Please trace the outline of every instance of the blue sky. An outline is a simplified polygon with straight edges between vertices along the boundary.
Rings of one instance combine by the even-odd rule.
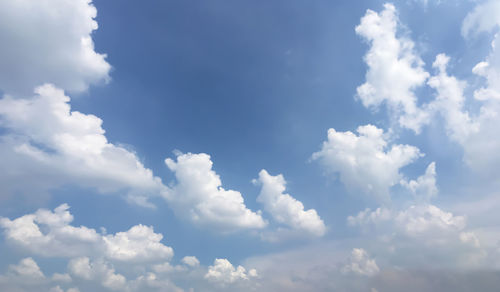
[[[301,1],[153,1],[52,0],[36,1],[0,1],[0,106],[0,275],[0,289],[7,291],[397,291],[494,291],[500,282],[500,231],[498,227],[500,142],[496,125],[500,120],[500,57],[498,53],[500,6],[496,1]]]

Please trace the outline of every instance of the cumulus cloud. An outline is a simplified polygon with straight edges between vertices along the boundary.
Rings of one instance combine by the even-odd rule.
[[[474,269],[480,267],[492,267],[485,258],[489,251],[481,247],[480,240],[474,232],[466,229],[466,218],[443,210],[433,204],[419,204],[410,206],[401,210],[382,208],[374,210],[367,209],[354,216],[349,216],[347,220],[349,225],[360,227],[372,250],[376,250],[379,255],[394,266],[404,265],[413,268],[418,268],[463,269]]]
[[[355,216],[349,216],[347,220],[350,225],[355,226],[371,225],[375,226],[385,222],[392,224],[391,228],[410,237],[418,237],[425,234],[429,235],[429,240],[432,240],[434,235],[442,235],[450,231],[454,232],[461,231],[465,228],[465,218],[462,216],[456,216],[449,212],[445,212],[436,206],[427,204],[421,205],[412,205],[406,209],[399,211],[392,210],[385,208],[378,208],[373,211],[366,209]]]
[[[500,58],[493,44],[488,60],[477,64],[473,69],[473,73],[486,78],[487,85],[474,91],[474,97],[482,103],[478,114],[471,116],[465,107],[465,97],[464,92],[467,84],[463,81],[458,80],[446,72],[449,60],[448,56],[441,54],[437,56],[433,66],[438,71],[436,75],[429,79],[428,85],[436,91],[436,99],[430,102],[428,106],[430,111],[439,112],[444,119],[446,131],[448,136],[463,147],[464,153],[464,162],[479,174],[489,176],[496,172],[496,167],[500,161],[500,157],[495,149],[500,148],[500,139],[496,139],[496,126],[500,121],[500,83],[498,67],[500,66]],[[494,42],[499,42],[496,36]]]
[[[414,43],[408,37],[398,35],[398,19],[396,8],[391,4],[385,4],[382,12],[378,13],[369,9],[354,31],[370,43],[370,48],[365,57],[365,61],[368,67],[365,83],[357,88],[357,95],[365,107],[376,109],[383,104],[387,105],[390,112],[399,117],[398,121],[401,126],[411,129],[418,133],[422,125],[429,122],[428,113],[417,106],[417,100],[414,90],[424,84],[429,75],[423,68],[423,62],[414,51]]]
[[[221,285],[230,284],[241,281],[247,281],[258,276],[256,269],[252,269],[247,272],[243,266],[239,266],[235,268],[227,259],[215,259],[214,264],[208,268],[208,272],[204,275],[206,279],[213,282],[220,283]]]
[[[260,212],[254,212],[246,207],[242,194],[234,190],[226,190],[222,187],[222,183],[219,176],[212,168],[213,164],[209,155],[203,153],[199,154],[188,153],[177,156],[177,161],[167,158],[165,162],[169,169],[174,172],[177,182],[171,189],[166,199],[174,206],[174,211],[180,216],[186,218],[195,224],[199,225],[212,227],[223,232],[229,232],[244,229],[259,229],[264,228],[267,224],[261,216]]]
[[[85,280],[96,280],[100,282],[103,286],[109,289],[116,291],[124,291],[127,284],[127,279],[123,275],[116,273],[114,268],[110,264],[103,261],[99,260],[93,262],[92,263],[88,257],[79,257],[71,260],[68,265],[68,269],[73,276],[81,278]]]
[[[30,258],[25,258],[20,261],[19,264],[15,265],[10,265],[9,268],[9,272],[23,278],[34,279],[36,280],[45,279],[45,276],[40,269],[38,265],[33,259],[29,257]]]
[[[402,179],[401,184],[411,192],[415,200],[420,202],[424,201],[430,201],[431,198],[437,195],[438,191],[436,184],[436,171],[435,162],[431,162],[427,167],[425,173],[421,176],[416,179],[418,180],[409,180],[411,181],[403,180]]]
[[[184,256],[186,257],[182,258],[181,262],[186,265],[191,267],[195,267],[199,266],[200,263],[198,259],[194,256]]]
[[[436,98],[428,106],[431,111],[439,112],[443,117],[445,121],[445,126],[448,136],[455,141],[462,143],[473,133],[477,132],[478,124],[472,120],[468,112],[463,109],[465,101],[464,91],[466,86],[466,82],[458,80],[453,76],[447,75],[447,68],[450,58],[444,54],[438,54],[432,66],[438,71],[436,75],[429,79],[428,85],[436,91]]]
[[[162,195],[166,190],[160,179],[154,176],[151,170],[144,167],[135,154],[124,148],[108,142],[102,124],[102,120],[95,116],[72,111],[69,104],[70,98],[61,90],[51,85],[47,84],[36,89],[34,97],[27,99],[16,99],[8,95],[0,99],[0,126],[8,129],[7,133],[0,137],[0,157],[3,162],[0,168],[0,181],[3,185],[2,196],[20,192],[24,194],[47,191],[68,184],[73,184],[97,189],[101,192],[126,191],[133,202],[138,202],[145,206],[153,207],[145,198],[156,195]],[[23,182],[30,180],[29,185]]]
[[[450,139],[460,144],[464,150],[464,161],[478,173],[491,177],[500,158],[496,150],[500,145],[500,139],[496,139],[496,126],[500,121],[500,56],[498,50],[500,39],[498,33],[494,36],[490,53],[485,60],[478,63],[472,70],[474,74],[485,78],[486,84],[474,91],[474,98],[482,103],[478,114],[472,116],[466,108],[466,98],[464,94],[468,84],[447,73],[447,69],[450,58],[444,54],[438,54],[432,65],[436,72],[431,78],[423,68],[423,64],[414,49],[414,43],[407,37],[398,35],[399,22],[395,6],[386,3],[383,11],[379,13],[369,10],[356,28],[356,32],[370,43],[370,48],[364,59],[368,66],[365,85],[358,87],[358,96],[366,107],[377,108],[384,102],[389,106],[391,118],[398,119],[400,125],[419,133],[421,127],[438,113],[443,117],[445,130]],[[500,6],[497,1],[486,1],[477,5],[473,11],[468,14],[463,23],[462,33],[467,39],[482,31],[491,31],[500,25]],[[419,105],[413,90],[425,84],[436,91],[435,98],[427,103]]]
[[[402,178],[400,168],[411,163],[421,155],[419,149],[413,146],[405,145],[392,145],[389,147],[387,136],[382,130],[372,125],[359,126],[357,130],[358,135],[349,131],[345,132],[338,132],[333,128],[328,130],[328,140],[324,142],[321,150],[312,155],[312,160],[317,160],[329,171],[335,173],[339,173],[340,181],[349,189],[353,192],[361,192],[372,196],[382,201],[389,201],[389,188],[398,183]]]
[[[326,228],[323,222],[317,213],[315,209],[304,210],[303,204],[288,194],[284,193],[286,188],[286,182],[283,175],[272,176],[265,170],[261,170],[259,173],[259,178],[253,182],[263,185],[257,200],[257,201],[263,204],[264,210],[270,214],[276,222],[287,226],[294,230],[307,233],[316,236],[322,236],[326,233]]]
[[[89,85],[109,80],[109,72],[111,67],[105,60],[106,55],[95,52],[91,33],[99,27],[95,19],[97,12],[91,0],[44,0],[36,1],[14,0],[0,2],[0,43],[4,44],[0,49],[0,89],[7,93],[20,94],[29,94],[33,88],[49,82],[70,91],[82,91],[87,89]]]
[[[342,273],[353,273],[366,276],[372,276],[378,273],[380,270],[376,263],[375,259],[371,259],[368,254],[364,249],[360,248],[354,248],[351,253],[349,261],[342,269]]]
[[[131,261],[135,260],[146,261],[154,261],[160,259],[169,259],[173,256],[173,252],[172,248],[165,246],[161,242],[163,235],[154,232],[153,228],[139,224],[132,227],[127,232],[119,232],[114,235],[107,235],[103,237],[105,244],[107,257],[123,261]]]
[[[98,233],[93,229],[84,226],[76,227],[69,224],[74,220],[67,204],[63,204],[52,211],[41,209],[32,214],[28,214],[13,220],[6,218],[0,218],[0,225],[4,230],[6,240],[15,246],[39,255],[50,257],[75,257],[87,255],[92,255],[96,257],[103,257],[113,260],[128,262],[151,262],[171,259],[173,255],[173,249],[160,243],[163,236],[154,232],[152,227],[141,225],[134,226],[125,232],[119,232],[115,234],[105,235]]]

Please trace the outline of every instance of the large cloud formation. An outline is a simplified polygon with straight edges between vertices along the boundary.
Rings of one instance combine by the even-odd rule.
[[[0,180],[3,186],[2,197],[17,192],[26,194],[44,192],[70,183],[86,187],[95,188],[104,193],[109,192],[125,191],[129,199],[136,203],[146,206],[152,206],[146,198],[154,195],[158,196],[165,192],[166,188],[158,178],[140,162],[135,153],[109,142],[102,127],[102,120],[95,116],[72,111],[69,104],[70,98],[61,90],[49,84],[36,88],[33,98],[17,99],[8,95],[0,100],[0,125],[10,131],[0,137],[0,155],[2,160]],[[27,178],[31,184],[23,183]]]
[[[72,91],[82,91],[87,89],[89,85],[109,80],[109,72],[111,67],[105,60],[106,55],[95,52],[91,34],[98,26],[95,20],[97,11],[90,0],[42,0],[38,1],[20,0],[0,1],[0,43],[4,44],[0,47],[0,89],[7,93],[24,95],[30,93],[34,87],[47,83],[52,83],[59,87]]]

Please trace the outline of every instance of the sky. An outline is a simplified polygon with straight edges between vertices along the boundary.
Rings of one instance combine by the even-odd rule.
[[[12,292],[197,291],[497,291],[500,281],[500,131],[500,2],[493,0],[305,1],[301,0],[247,1],[0,0],[0,261],[0,290]]]

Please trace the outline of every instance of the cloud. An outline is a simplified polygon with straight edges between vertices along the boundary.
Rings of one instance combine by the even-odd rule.
[[[354,248],[351,253],[350,259],[349,263],[345,265],[342,269],[342,273],[354,273],[367,276],[372,276],[376,274],[380,271],[379,267],[377,265],[375,260],[370,258],[368,254],[364,249],[360,248]]]
[[[395,209],[379,208],[373,211],[368,208],[354,216],[349,216],[347,220],[349,225],[358,227],[362,230],[364,235],[359,240],[363,238],[367,242],[364,246],[369,246],[370,250],[376,250],[379,257],[390,263],[393,267],[402,266],[412,269],[426,269],[430,268],[471,270],[479,268],[492,269],[491,263],[488,263],[486,256],[492,252],[491,248],[482,248],[480,240],[474,232],[466,229],[466,218],[443,210],[432,204],[416,204],[400,210]]]
[[[181,262],[186,265],[191,267],[195,267],[199,266],[200,263],[198,259],[194,256],[184,256],[186,257],[182,258]]]
[[[69,104],[70,98],[65,95],[63,91],[49,84],[36,88],[34,97],[27,99],[16,99],[8,95],[0,99],[0,125],[8,130],[0,139],[0,156],[3,162],[0,168],[0,180],[3,186],[2,192],[4,197],[16,193],[28,194],[44,192],[64,185],[73,184],[89,188],[94,188],[103,193],[125,191],[132,202],[138,202],[147,207],[154,207],[146,198],[150,196],[161,196],[167,189],[158,178],[140,162],[135,153],[109,142],[102,127],[102,120],[95,116],[72,111]],[[28,180],[29,184],[23,183]]]
[[[169,169],[174,172],[177,182],[171,189],[167,199],[172,205],[175,212],[182,218],[186,218],[194,224],[214,228],[219,231],[224,232],[230,232],[245,229],[263,229],[267,224],[261,216],[260,212],[254,212],[246,207],[242,194],[237,191],[223,189],[220,177],[212,168],[212,162],[209,155],[203,153],[199,154],[188,153],[177,156],[177,161],[167,158],[165,162]]]
[[[154,232],[153,228],[139,224],[132,227],[127,231],[108,235],[99,234],[93,229],[84,226],[76,227],[69,224],[74,220],[67,204],[63,204],[52,211],[41,209],[32,214],[28,214],[13,220],[6,218],[0,218],[0,225],[4,230],[5,236],[8,242],[17,247],[38,255],[49,257],[75,257],[91,255],[95,257],[104,257],[108,259],[131,263],[132,262],[152,262],[170,259],[173,255],[173,249],[160,243],[163,236]]]
[[[68,269],[73,276],[81,278],[85,280],[96,280],[100,282],[103,286],[109,289],[116,291],[124,291],[127,283],[126,279],[123,275],[115,273],[115,269],[107,263],[101,260],[91,262],[88,257],[79,257],[71,260],[68,265]]]
[[[426,240],[433,240],[450,232],[455,232],[462,231],[465,227],[465,218],[462,216],[454,216],[451,212],[446,212],[434,205],[426,204],[420,205],[412,205],[406,209],[399,211],[382,208],[378,208],[373,211],[366,209],[360,212],[355,216],[349,216],[347,220],[349,225],[362,227],[368,225],[375,227],[380,228],[381,224],[386,223],[392,225],[387,229],[393,232],[396,231],[409,237],[417,238],[427,234]]]
[[[484,31],[488,31],[492,30],[495,26],[500,25],[500,20],[497,15],[500,15],[500,3],[495,0],[488,0],[481,3],[476,6],[465,18],[462,25],[462,35],[466,38],[476,34]]]
[[[494,176],[497,166],[500,161],[500,156],[496,150],[500,145],[500,141],[496,134],[497,130],[495,125],[500,122],[500,77],[500,73],[497,69],[500,65],[500,54],[496,53],[496,48],[493,44],[489,57],[485,61],[478,63],[473,69],[473,73],[486,78],[487,86],[474,90],[474,98],[482,103],[478,114],[471,116],[464,105],[466,99],[464,93],[467,84],[463,81],[458,80],[446,73],[449,57],[443,54],[438,55],[432,66],[438,70],[436,75],[429,79],[428,85],[436,91],[436,99],[429,103],[428,108],[432,111],[439,112],[444,119],[447,135],[464,148],[464,160],[476,173],[486,177]],[[499,42],[499,38],[496,36],[494,42]],[[491,62],[496,65],[491,66]]]
[[[402,179],[401,184],[411,192],[415,200],[421,202],[428,202],[432,198],[436,196],[438,192],[438,189],[436,185],[436,173],[435,162],[431,162],[426,169],[425,174],[417,178],[417,180],[409,180],[411,181],[403,180]]]
[[[24,95],[30,93],[34,87],[47,83],[52,83],[61,88],[71,91],[82,91],[87,89],[89,85],[109,80],[109,73],[111,66],[105,61],[106,55],[95,52],[91,33],[96,30],[98,26],[95,20],[97,12],[91,0],[43,0],[37,1],[15,0],[14,1],[0,1],[0,43],[4,44],[0,49],[0,89],[8,93]]]
[[[372,196],[381,201],[390,201],[389,188],[397,184],[403,178],[399,171],[402,167],[411,163],[421,155],[419,149],[413,146],[405,145],[392,145],[389,147],[387,136],[382,130],[372,125],[359,126],[357,130],[358,135],[349,131],[345,132],[338,132],[332,128],[328,130],[328,140],[324,142],[321,150],[312,155],[312,160],[317,160],[324,166],[327,171],[340,174],[340,181],[349,189],[353,192],[360,192]]]
[[[25,258],[20,261],[19,264],[15,265],[10,265],[9,268],[9,272],[20,277],[30,279],[38,280],[45,279],[45,276],[40,269],[38,265],[33,259],[29,257],[30,258]]]
[[[414,51],[414,43],[407,37],[398,35],[398,18],[395,7],[391,4],[385,4],[383,11],[379,13],[368,10],[355,30],[357,34],[364,38],[371,46],[364,59],[368,67],[365,83],[357,88],[357,95],[365,107],[376,109],[385,103],[392,115],[399,116],[398,122],[402,126],[413,130],[418,133],[422,125],[429,122],[428,113],[419,109],[414,90],[424,84],[429,75],[423,68],[423,62]]]
[[[230,284],[241,281],[248,281],[249,279],[257,277],[257,271],[254,269],[249,270],[247,274],[245,267],[239,266],[235,268],[227,259],[215,259],[214,264],[208,268],[208,271],[205,275],[205,279],[214,282],[219,283],[222,285]]]
[[[165,246],[161,242],[163,235],[154,232],[153,228],[139,224],[132,227],[127,232],[119,232],[114,235],[107,235],[103,237],[107,251],[106,252],[108,258],[124,261],[132,261],[136,260],[143,261],[155,261],[159,259],[169,259],[173,256],[173,252],[172,248]]]
[[[428,106],[429,110],[435,112],[439,112],[445,120],[445,126],[448,136],[455,141],[463,144],[470,135],[478,130],[478,126],[477,122],[473,121],[468,112],[464,110],[465,97],[463,93],[467,84],[463,81],[458,80],[454,77],[448,75],[446,71],[450,58],[444,54],[438,54],[435,59],[433,66],[437,71],[436,75],[431,77],[428,81],[428,85],[436,91],[436,98]]]
[[[303,204],[288,194],[284,193],[286,182],[283,175],[272,176],[265,170],[261,170],[259,173],[259,178],[254,182],[262,185],[262,187],[259,195],[256,200],[264,205],[264,210],[270,214],[276,222],[283,224],[301,233],[305,232],[314,236],[322,236],[326,233],[326,228],[323,222],[317,213],[315,209],[304,210]]]

